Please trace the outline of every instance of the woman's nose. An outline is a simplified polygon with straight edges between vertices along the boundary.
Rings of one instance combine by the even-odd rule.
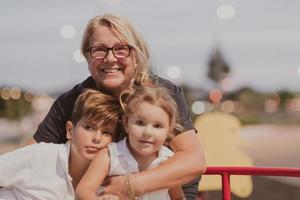
[[[109,50],[107,55],[105,59],[107,60],[105,61],[113,62],[117,60],[117,59],[114,55],[112,51],[113,50]]]

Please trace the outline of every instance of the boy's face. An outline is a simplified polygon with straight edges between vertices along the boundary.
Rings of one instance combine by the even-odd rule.
[[[72,157],[77,156],[78,156],[78,159],[82,159],[87,161],[91,161],[99,150],[105,147],[112,142],[113,137],[115,130],[112,128],[102,128],[98,125],[92,124],[83,120],[80,120],[76,125],[75,127],[72,123],[73,122],[68,121],[66,126],[67,132],[67,137],[69,141],[70,139]]]

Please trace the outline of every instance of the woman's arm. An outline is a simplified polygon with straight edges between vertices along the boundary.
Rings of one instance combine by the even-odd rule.
[[[105,148],[101,150],[97,153],[97,154],[93,160],[82,178],[76,188],[76,197],[81,200],[90,200],[94,199],[96,200],[98,197],[96,193],[98,189],[101,185],[105,178],[108,174],[109,173],[110,159],[109,155],[108,150],[109,149]]]
[[[160,189],[170,188],[184,184],[192,180],[196,177],[204,173],[206,168],[205,163],[204,153],[198,137],[193,130],[189,130],[174,137],[170,143],[172,148],[176,153],[170,158],[157,167],[152,169],[147,170],[136,174],[131,175],[130,183],[136,195],[140,195]],[[124,187],[122,187],[126,181],[124,177],[112,177],[109,185],[105,189],[105,193],[118,193],[120,198],[122,194],[123,195],[121,199],[125,199],[127,195]]]

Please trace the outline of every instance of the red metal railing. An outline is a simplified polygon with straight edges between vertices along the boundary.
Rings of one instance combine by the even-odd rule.
[[[231,200],[230,178],[231,175],[241,175],[262,176],[279,176],[296,177],[300,177],[300,168],[286,168],[264,167],[231,167],[227,166],[225,167],[221,166],[223,167],[207,167],[207,169],[205,175],[221,175],[222,179],[222,199],[225,200]]]

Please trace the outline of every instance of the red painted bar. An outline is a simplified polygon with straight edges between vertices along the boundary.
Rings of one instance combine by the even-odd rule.
[[[296,177],[300,177],[300,168],[290,168],[268,167],[239,167],[223,166],[219,166],[217,167],[207,167],[206,172],[204,175],[221,175],[222,179],[222,199],[225,200],[231,200],[230,178],[230,175],[241,175],[262,176],[277,176]]]
[[[227,173],[231,175],[246,175],[265,176],[281,176],[296,177],[300,177],[300,168],[288,168],[268,167],[237,167],[223,166],[220,166],[216,167],[207,167],[206,174],[205,172],[206,175],[213,174],[221,174],[226,172]]]
[[[231,200],[231,196],[230,181],[230,174],[229,174],[225,172],[226,173],[222,173],[222,194],[223,200]]]

